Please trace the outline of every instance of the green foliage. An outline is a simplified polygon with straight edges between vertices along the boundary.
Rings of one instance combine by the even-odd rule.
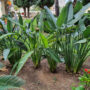
[[[24,83],[25,82],[21,79],[15,76],[7,75],[3,76],[0,76],[0,89],[3,90],[16,89],[18,88],[19,90],[21,85],[22,86]]]
[[[38,4],[37,5],[42,8],[44,8],[44,6],[50,7],[54,4],[54,0],[38,0]]]
[[[90,50],[90,45],[87,43],[83,41],[81,42],[75,42],[75,38],[74,38],[70,36],[69,37],[65,37],[65,41],[62,41],[61,44],[62,53],[63,53],[66,66],[67,71],[72,71],[70,72],[76,73],[80,70],[82,65],[87,58],[87,55]]]
[[[64,58],[66,66],[66,69],[71,72],[76,73],[80,70],[83,64],[87,57],[87,55],[90,50],[90,46],[88,42],[89,41],[84,40],[83,34],[85,30],[86,32],[86,28],[84,24],[85,16],[83,19],[82,17],[84,16],[84,12],[90,5],[90,4],[85,5],[87,6],[82,7],[82,9],[74,15],[73,12],[73,7],[71,2],[69,2],[62,10],[60,16],[56,19],[47,7],[45,7],[46,13],[47,14],[45,18],[46,19],[44,25],[45,26],[47,26],[47,29],[50,34],[54,34],[53,35],[50,41],[53,41],[48,43],[52,43],[52,46],[55,42],[56,43],[56,47],[55,45],[56,50],[58,50],[60,56],[62,56]],[[78,26],[76,26],[76,23],[78,23]],[[45,29],[43,26],[43,30]],[[40,22],[43,22],[43,18],[42,21]],[[64,15],[64,19],[63,17]]]
[[[86,38],[90,38],[90,26],[88,26],[84,32],[84,37]]]
[[[79,77],[80,82],[80,86],[76,87],[72,87],[72,90],[89,90],[90,88],[90,73],[88,73],[84,71],[84,72],[83,76]],[[90,71],[89,70],[89,72],[90,72]]]
[[[81,8],[82,10],[82,6],[83,6],[81,2],[79,1],[78,0],[74,8],[74,13],[77,13]]]
[[[34,5],[36,0],[14,0],[14,4],[19,7],[29,7],[33,5],[33,3]]]
[[[16,20],[13,19],[9,17],[7,17],[8,20],[7,25],[6,25],[1,22],[2,27],[3,26],[2,30],[0,34],[0,43],[1,41],[0,46],[2,46],[3,50],[4,50],[3,55],[6,60],[8,58],[13,67],[12,71],[14,71],[16,68],[16,72],[15,74],[17,75],[24,65],[28,59],[30,57],[36,69],[37,68],[40,66],[40,63],[43,58],[44,55],[47,59],[50,69],[51,72],[55,72],[57,67],[57,65],[61,60],[63,58],[66,65],[66,70],[71,72],[76,73],[80,70],[84,62],[88,56],[89,55],[87,55],[90,50],[89,35],[89,25],[87,28],[84,23],[86,19],[86,17],[84,14],[87,9],[90,5],[90,4],[88,4],[84,6],[79,10],[75,10],[78,11],[75,15],[74,12],[73,5],[70,1],[62,10],[61,13],[57,19],[52,13],[46,5],[44,8],[46,10],[44,10],[38,15],[33,18],[34,19],[28,20],[23,20],[21,16],[19,14],[19,18]],[[44,32],[46,29],[48,33]]]
[[[72,87],[72,90],[84,90],[86,89],[82,86],[77,86],[79,87]]]
[[[5,60],[8,59],[11,65],[12,64],[13,66],[17,61],[18,63],[18,61],[21,57],[22,56],[22,52],[21,47],[18,47],[17,45],[17,41],[19,37],[17,34],[18,34],[18,31],[16,29],[16,25],[14,24],[9,20],[8,19],[7,25],[2,22],[1,23],[3,27],[1,32],[0,39],[0,43],[1,41],[0,45],[3,52],[3,55]]]
[[[85,5],[89,3],[90,3],[90,0],[82,0],[83,5]]]
[[[66,5],[62,10],[57,20],[57,26],[59,27],[63,26],[61,25],[64,24],[66,22],[68,14],[68,5]],[[65,14],[65,18],[64,16]]]
[[[20,60],[17,67],[15,75],[16,74],[17,75],[24,65],[29,57],[31,56],[33,52],[32,51],[27,53],[20,59]]]

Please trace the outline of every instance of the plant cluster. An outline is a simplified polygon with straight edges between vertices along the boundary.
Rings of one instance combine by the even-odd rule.
[[[73,6],[72,2],[68,2],[64,8],[62,10],[59,16],[57,17],[54,16],[47,6],[44,7],[44,11],[43,9],[40,14],[31,19],[29,23],[23,19],[22,18],[20,14],[19,17],[19,18],[14,19],[9,16],[7,18],[7,24],[5,24],[1,18],[0,21],[0,25],[2,26],[2,30],[0,32],[0,49],[2,49],[4,58],[6,60],[8,59],[13,68],[12,69],[12,73],[15,69],[16,70],[15,74],[17,75],[24,65],[28,59],[30,57],[36,69],[37,68],[40,66],[41,59],[42,61],[44,56],[45,58],[46,56],[49,66],[51,72],[56,72],[57,63],[64,62],[66,66],[66,70],[69,72],[76,73],[78,73],[88,56],[90,56],[89,52],[90,50],[90,41],[89,43],[90,38],[90,34],[89,29],[90,31],[90,26],[88,25],[86,26],[84,22],[88,17],[84,12],[89,8],[90,4],[89,2],[87,5],[80,7],[82,8],[78,10],[75,8],[73,8]],[[75,10],[75,14],[74,12]]]

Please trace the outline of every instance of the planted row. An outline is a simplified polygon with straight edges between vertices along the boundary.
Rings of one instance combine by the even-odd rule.
[[[7,24],[5,25],[1,19],[0,23],[2,26],[2,30],[0,33],[1,34],[0,39],[0,44],[3,51],[3,55],[5,60],[8,59],[12,65],[13,66],[12,71],[16,70],[16,72],[15,74],[17,75],[24,65],[28,59],[30,57],[34,64],[35,68],[38,68],[40,64],[41,60],[43,60],[43,56],[45,56],[47,59],[48,63],[50,67],[51,72],[55,72],[56,70],[57,64],[61,62],[64,62],[66,66],[66,70],[71,72],[76,73],[80,70],[84,62],[90,54],[89,53],[90,49],[90,45],[89,40],[90,40],[89,33],[90,26],[86,26],[84,23],[84,21],[89,17],[85,15],[84,14],[85,10],[90,6],[90,4],[88,4],[80,9],[75,15],[74,12],[73,6],[71,2],[69,2],[62,10],[58,18],[53,15],[49,9],[45,6],[45,8],[40,14],[36,16],[28,23],[25,22],[19,14],[19,20],[15,20],[10,17],[7,17]]]

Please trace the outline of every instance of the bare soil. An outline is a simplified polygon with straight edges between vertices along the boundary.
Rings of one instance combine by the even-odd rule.
[[[80,73],[75,75],[75,74],[70,73],[66,72],[65,68],[65,64],[62,63],[58,65],[57,69],[57,73],[52,73],[49,71],[49,67],[47,61],[45,60],[44,59],[41,63],[41,65],[39,69],[35,69],[32,62],[31,62],[29,59],[23,68],[20,72],[18,76],[25,80],[26,82],[26,84],[22,87],[26,89],[24,90],[71,90],[71,87],[77,85],[78,85],[79,81],[78,78],[82,73],[82,71],[80,71]],[[10,73],[11,69],[10,65],[7,64],[9,63],[4,62],[5,65],[6,63],[6,69],[8,69],[4,71],[0,71],[0,75],[6,74],[4,75],[6,75]],[[83,69],[86,68],[90,68],[90,60],[89,58],[83,67]]]

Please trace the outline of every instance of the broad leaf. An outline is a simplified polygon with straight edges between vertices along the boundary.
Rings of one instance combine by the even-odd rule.
[[[60,63],[60,59],[55,51],[49,48],[47,48],[46,51],[47,56],[51,57],[52,59],[58,63],[59,61]]]
[[[7,75],[3,76],[0,76],[0,89],[3,90],[7,90],[11,89],[18,88],[21,86],[25,83],[24,80],[21,79],[15,76]]]
[[[15,75],[17,75],[24,65],[29,57],[32,55],[33,51],[26,53],[20,60],[17,67]]]
[[[79,11],[80,11],[81,8],[82,10],[82,6],[83,6],[81,2],[79,1],[78,0],[74,8],[74,12],[75,14]]]
[[[68,22],[73,19],[73,5],[74,4],[70,3],[68,12],[68,16],[67,20]]]
[[[45,7],[44,7],[47,13],[50,17],[52,21],[53,25],[55,25],[55,27],[57,27],[56,24],[56,19],[50,10],[46,5]]]
[[[60,27],[67,21],[68,11],[68,5],[70,4],[67,4],[62,10],[57,20],[57,26]]]
[[[40,32],[40,36],[45,48],[48,48],[48,41],[46,37],[42,34]]]
[[[4,64],[0,62],[0,69],[2,69],[5,65]]]
[[[23,20],[21,15],[19,15],[19,22],[22,26],[23,24]]]
[[[8,36],[13,35],[13,33],[7,33],[9,34],[4,34],[0,36],[0,40],[7,37]]]
[[[86,43],[87,41],[87,39],[82,39],[84,40],[80,40],[75,43],[75,44],[80,43]]]
[[[4,49],[3,54],[4,60],[7,60],[10,50],[9,47],[8,49]]]
[[[86,38],[90,37],[90,27],[89,25],[83,33],[85,38]]]
[[[76,14],[74,16],[75,19],[74,19],[67,24],[72,25],[82,18],[86,10],[90,7],[90,3],[86,4],[88,5],[83,6],[83,8]]]

